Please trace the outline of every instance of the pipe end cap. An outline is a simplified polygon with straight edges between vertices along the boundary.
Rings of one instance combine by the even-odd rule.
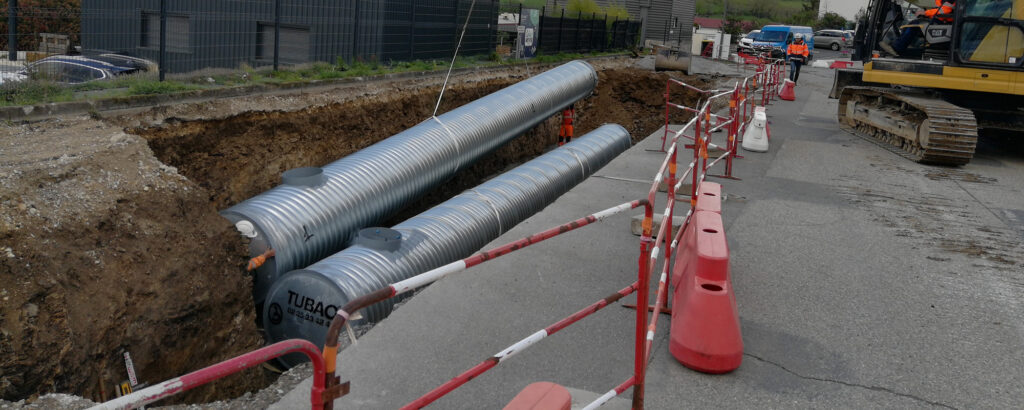
[[[255,227],[253,223],[247,220],[241,220],[235,223],[236,230],[243,236],[250,239],[255,238],[258,234]]]

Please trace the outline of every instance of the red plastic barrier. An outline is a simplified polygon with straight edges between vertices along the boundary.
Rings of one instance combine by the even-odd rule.
[[[685,366],[697,371],[715,374],[728,373],[738,368],[742,361],[743,347],[735,298],[732,287],[729,266],[729,251],[720,214],[709,212],[696,212],[691,227],[692,232],[684,239],[692,250],[681,252],[675,266],[674,279],[679,276],[673,298],[669,349],[671,354]]]
[[[721,214],[721,185],[716,183],[704,181],[699,185],[697,205],[695,211],[699,212],[703,211]]]
[[[789,80],[785,80],[784,84],[780,92],[781,99],[788,101],[795,101],[795,83]]]
[[[751,65],[756,65],[760,63],[760,59],[757,57],[753,56],[743,53],[738,53],[738,56],[742,59],[743,59],[744,64]]]
[[[831,69],[835,69],[839,68],[842,69],[849,68],[853,66],[853,62],[851,61],[847,61],[835,60],[830,66]]]
[[[509,404],[504,407],[504,410],[570,410],[572,402],[570,393],[565,387],[549,382],[538,382],[529,385],[518,394]]]

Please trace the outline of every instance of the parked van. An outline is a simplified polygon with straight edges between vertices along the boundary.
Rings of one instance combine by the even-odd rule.
[[[773,57],[778,58],[784,57],[788,45],[793,42],[795,33],[802,34],[810,52],[809,60],[814,58],[814,33],[812,27],[802,26],[769,25],[762,28],[758,38],[754,43],[753,46],[756,51],[771,51]]]

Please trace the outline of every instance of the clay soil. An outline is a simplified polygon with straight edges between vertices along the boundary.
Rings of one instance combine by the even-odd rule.
[[[246,246],[218,211],[276,185],[287,168],[324,165],[412,126],[431,114],[441,79],[360,85],[303,95],[269,95],[77,118],[56,119],[34,124],[6,125],[0,134],[0,398],[15,401],[55,392],[70,393],[95,400],[112,396],[113,385],[126,379],[122,353],[130,352],[141,382],[156,383],[262,346],[251,296],[251,278],[244,273]],[[620,123],[639,140],[663,126],[665,75],[629,67],[628,61],[599,64],[600,85],[595,95],[578,104],[578,135],[607,123]],[[397,222],[553,147],[557,139],[557,116],[489,156],[385,224]],[[463,76],[448,91],[441,111],[459,106],[525,78],[523,70]],[[237,396],[267,386],[275,375],[260,368],[187,395],[183,401],[201,402]],[[673,122],[686,120],[679,112]],[[692,104],[692,96],[679,101]]]
[[[277,185],[283,172],[296,167],[320,166],[350,154],[415,125],[431,116],[440,87],[429,86],[411,89],[397,86],[396,92],[378,92],[356,99],[295,111],[248,112],[223,119],[184,121],[172,118],[159,125],[130,127],[128,131],[146,138],[157,157],[165,163],[177,167],[181,173],[196,182],[210,194],[210,201],[217,209],[224,209]],[[582,135],[606,123],[616,123],[625,126],[638,141],[664,124],[664,89],[668,74],[656,74],[639,69],[602,70],[597,91],[577,106],[577,135]],[[557,141],[559,116],[555,116],[483,159],[394,219],[398,222],[477,184],[485,178],[509,166],[530,159],[553,147]],[[458,84],[447,91],[440,113],[465,104],[520,81],[523,75],[510,75],[502,77]],[[686,117],[680,112],[674,111],[674,122]]]

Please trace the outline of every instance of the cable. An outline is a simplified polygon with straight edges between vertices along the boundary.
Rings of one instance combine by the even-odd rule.
[[[447,74],[434,110],[432,117],[436,117],[436,115],[443,97],[448,82],[456,60],[458,53],[460,47],[474,9],[476,0],[473,0],[458,42]]]

